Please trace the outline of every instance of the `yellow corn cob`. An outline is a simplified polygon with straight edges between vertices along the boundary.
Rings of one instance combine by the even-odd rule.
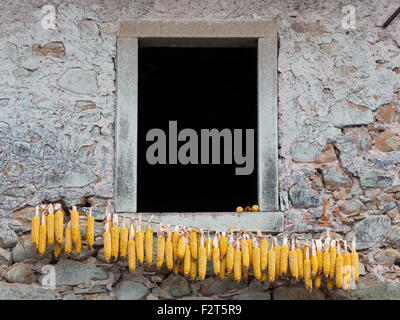
[[[54,256],[57,258],[60,254],[62,250],[61,244],[60,246],[57,241],[56,243],[55,241],[54,252]]]
[[[189,234],[190,238],[189,240],[190,242],[191,257],[196,260],[197,260],[198,254],[198,246],[197,235],[196,231],[192,230],[191,230]]]
[[[253,244],[252,239],[248,236],[250,235],[246,235],[247,240],[248,244],[249,256],[249,266],[252,265],[253,261],[252,263],[252,257],[253,257],[252,253],[253,249]]]
[[[111,238],[111,234],[109,230],[109,223],[106,223],[105,225],[105,229],[103,235],[104,254],[105,259],[108,263],[110,261],[112,250]],[[65,232],[67,233],[67,231]],[[67,234],[66,235],[67,238]]]
[[[72,240],[75,244],[78,240],[78,234],[80,233],[79,218],[79,213],[74,205],[72,208],[72,211],[70,211],[71,216],[70,218],[71,226],[71,230]]]
[[[120,250],[119,248],[121,258],[124,259],[126,258],[127,250],[128,239],[129,235],[129,231],[126,225],[125,217],[123,217],[122,222],[122,226],[120,230],[119,241],[120,239]]]
[[[350,291],[351,279],[351,272],[352,268],[351,261],[351,256],[349,252],[347,250],[347,241],[344,241],[345,252],[343,255],[343,279],[342,288],[345,290]]]
[[[197,269],[197,260],[196,260],[192,258],[191,260],[190,273],[190,278],[191,280],[195,280],[196,279]]]
[[[239,240],[237,240],[236,247],[234,251],[234,265],[233,270],[234,278],[237,283],[239,283],[241,279],[241,275],[242,255],[241,251],[240,244]]]
[[[90,208],[89,213],[87,217],[86,226],[86,242],[89,249],[91,250],[93,246],[94,242],[94,216],[92,216],[92,208]]]
[[[299,270],[297,253],[295,249],[295,242],[294,244],[295,239],[293,237],[292,242],[292,244],[291,249],[288,254],[289,265],[290,267],[290,271],[291,275],[296,279],[297,282],[299,275]]]
[[[304,278],[304,266],[303,252],[301,248],[297,248],[295,249],[296,253],[298,262],[299,276],[300,278]]]
[[[226,258],[226,268],[229,275],[230,275],[233,269],[234,261],[234,253],[233,242],[233,238],[232,233],[229,240],[229,246],[227,247]]]
[[[262,274],[261,273],[261,257],[260,248],[257,240],[254,236],[253,239],[253,250],[252,255],[253,253],[253,260],[252,258],[253,264],[253,269],[254,275],[257,280],[261,281]]]
[[[172,270],[173,266],[173,245],[171,240],[171,236],[170,227],[168,224],[167,229],[167,239],[165,243],[165,258],[166,266],[168,270]]]
[[[180,227],[181,226],[177,225],[175,226],[175,230],[172,236],[173,254],[173,261],[175,262],[177,258],[177,252],[178,242],[180,238]]]
[[[274,242],[276,241],[275,238],[271,245],[271,250],[268,251],[268,275],[267,279],[270,286],[273,286],[274,280],[275,282],[276,268],[276,252],[274,248]]]
[[[226,272],[226,255],[221,259],[220,264],[220,271],[219,276],[220,280],[224,280]]]
[[[333,280],[332,278],[328,278],[327,281],[327,286],[328,290],[332,290],[333,288]]]
[[[316,289],[319,289],[321,285],[321,280],[322,276],[320,275],[316,275],[315,280],[315,281],[314,285]]]
[[[112,252],[112,256],[115,261],[118,259],[119,253],[119,229],[118,216],[117,214],[113,214],[113,226],[111,232],[111,240]]]
[[[337,246],[337,250],[336,269],[336,286],[337,288],[341,288],[342,287],[343,279],[343,257],[340,251],[340,247],[338,242]]]
[[[31,224],[31,242],[34,246],[36,248],[38,247],[39,239],[40,220],[39,213],[39,206],[36,206],[36,210],[35,214],[32,219]]]
[[[249,271],[249,269],[245,270],[244,266],[243,268],[243,262],[242,265],[242,269],[243,277],[246,281],[248,279]]]
[[[198,250],[198,272],[199,278],[200,280],[204,280],[205,278],[207,263],[207,257],[206,248],[204,247],[205,241],[203,233],[201,229],[201,233],[200,244]]]
[[[182,260],[185,254],[186,246],[186,239],[183,233],[182,233],[180,238],[178,242],[177,249],[177,255],[176,260],[175,262],[179,264]]]
[[[224,231],[223,233],[222,231],[222,235],[220,239],[220,250],[221,258],[220,256],[221,260],[226,254],[227,250],[227,238]]]
[[[55,239],[58,244],[62,244],[63,240],[64,222],[64,214],[61,210],[61,205],[57,203],[58,204],[55,204],[54,208],[56,212],[55,214],[54,225],[55,235]]]
[[[75,252],[78,256],[81,252],[82,245],[81,242],[81,234],[79,231],[78,235],[77,240],[74,244],[75,248]]]
[[[359,263],[358,254],[356,251],[355,239],[353,239],[352,244],[351,262],[352,266],[352,276],[355,280],[357,284],[358,283],[359,277]]]
[[[245,274],[249,267],[249,249],[246,235],[243,235],[242,239],[240,243],[241,250],[242,256],[242,264],[243,268],[242,272]]]
[[[262,273],[261,281],[264,282],[266,281],[267,275],[266,273]]]
[[[64,250],[65,254],[69,255],[71,253],[72,247],[72,241],[71,228],[70,223],[69,221],[65,229],[65,239]]]
[[[219,237],[219,233],[217,232],[214,237],[213,242],[213,266],[214,274],[218,277],[219,275],[221,266],[220,265],[220,251],[218,237]]]
[[[329,251],[330,255],[330,266],[329,277],[332,278],[333,278],[335,274],[336,258],[337,254],[336,249],[336,241],[332,239]]]
[[[164,261],[165,251],[165,238],[163,234],[163,224],[160,224],[157,233],[157,246],[156,265],[159,270],[162,266]]]
[[[54,209],[52,204],[51,203],[48,207],[48,212],[46,224],[47,226],[47,240],[49,245],[53,245],[54,243]]]
[[[306,253],[304,263],[304,276],[306,291],[307,289],[310,293],[312,290],[312,285],[311,268],[311,264],[309,256],[309,250],[307,246],[306,251]]]
[[[142,230],[141,215],[140,213],[139,215],[139,220],[138,224],[137,231],[135,234],[135,241],[136,253],[137,261],[138,259],[140,265],[142,265],[144,261],[144,231]]]
[[[151,226],[151,218],[146,229],[145,240],[145,244],[146,262],[148,266],[149,264],[149,267],[152,263],[153,255],[153,229]]]
[[[261,264],[261,269],[262,273],[266,274],[268,263],[268,240],[265,238],[263,238],[260,242],[260,246]]]
[[[190,273],[191,263],[192,257],[191,259],[191,254],[190,245],[188,244],[186,244],[185,255],[184,254],[183,265],[183,273],[185,277],[188,277]],[[187,241],[189,241],[188,238]]]
[[[280,250],[280,276],[286,276],[288,271],[288,252],[289,252],[287,243],[287,239],[288,238],[284,237],[282,246]],[[297,261],[297,256],[296,259]],[[297,272],[298,274],[298,269]]]
[[[46,242],[47,234],[46,221],[44,213],[42,213],[41,226],[40,224],[39,233],[38,250],[38,254],[43,255],[46,249]]]
[[[323,254],[323,273],[326,279],[327,278],[328,278],[330,270],[330,256],[329,251],[330,243],[330,239],[329,236],[326,240],[324,247]]]
[[[315,241],[316,245],[316,252],[318,264],[318,273],[320,274],[322,273],[323,265],[323,260],[322,247],[322,243],[320,239],[318,239]]]
[[[275,260],[275,278],[277,278],[280,273],[280,254],[281,248],[277,243],[277,239],[278,238],[274,237],[274,242]]]
[[[318,273],[319,275],[319,264],[316,247],[315,242],[316,241],[312,240],[311,259],[310,258],[311,268],[311,275],[313,279]]]
[[[129,270],[130,272],[134,272],[136,268],[136,256],[135,239],[135,235],[134,220],[135,219],[131,218],[130,223],[128,241],[127,248],[128,246],[128,260]]]
[[[207,261],[210,262],[212,257],[213,250],[212,245],[212,241],[209,234],[209,230],[208,233],[207,239],[205,243],[207,257]]]

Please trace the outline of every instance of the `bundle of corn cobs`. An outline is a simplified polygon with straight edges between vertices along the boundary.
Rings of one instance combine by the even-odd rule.
[[[243,278],[248,279],[250,269],[258,281],[267,281],[272,286],[277,278],[290,279],[294,281],[304,281],[307,290],[320,287],[322,278],[326,279],[328,290],[334,286],[349,291],[352,278],[358,283],[359,273],[358,255],[355,249],[355,239],[349,248],[346,240],[331,239],[329,231],[320,239],[300,241],[294,235],[289,238],[285,235],[280,246],[276,236],[263,235],[258,228],[256,234],[245,230],[234,232],[234,226],[221,233],[216,231],[212,240],[208,231],[206,236],[202,229],[177,225],[172,233],[170,225],[160,224],[157,232],[156,249],[156,267],[160,268],[165,264],[168,270],[172,270],[175,274],[182,273],[193,280],[197,277],[201,280],[205,279],[207,263],[212,260],[214,274],[221,280],[228,276],[238,282]],[[145,258],[148,265],[153,264],[153,229],[151,225],[152,218],[146,222],[146,228],[143,227],[140,213],[137,227],[132,217],[128,227],[124,216],[121,221],[117,214],[107,214],[104,223],[103,241],[104,245],[104,255],[107,262],[128,258],[129,271],[135,271],[137,262],[142,266]],[[60,204],[46,206],[36,209],[36,213],[32,220],[32,242],[37,248],[39,254],[43,254],[46,247],[46,240],[51,247],[54,243],[54,256],[58,256],[62,250],[63,236],[65,234],[64,252],[70,255],[73,242],[77,255],[81,250],[81,237],[78,212],[74,206],[70,212],[70,220],[64,229],[63,215]],[[86,220],[86,241],[90,250],[94,244],[94,219],[90,210]]]

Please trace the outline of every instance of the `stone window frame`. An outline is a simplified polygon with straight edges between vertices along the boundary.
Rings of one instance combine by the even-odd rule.
[[[137,212],[137,169],[138,125],[138,46],[151,46],[158,45],[178,47],[208,47],[212,46],[235,47],[249,46],[257,47],[257,96],[257,124],[258,128],[257,143],[258,150],[257,195],[260,213],[247,213],[239,216],[232,212],[196,213],[151,213],[162,217],[163,222],[174,224],[178,221],[185,225],[195,225],[200,228],[218,228],[222,230],[233,224],[237,224],[252,230],[257,226],[267,232],[282,232],[284,228],[283,213],[279,212],[278,160],[277,85],[277,55],[278,49],[276,20],[257,20],[249,21],[227,20],[167,20],[142,19],[142,20],[121,21],[117,31],[116,82],[117,93],[115,127],[115,164],[114,189],[115,211],[122,214],[129,215]]]

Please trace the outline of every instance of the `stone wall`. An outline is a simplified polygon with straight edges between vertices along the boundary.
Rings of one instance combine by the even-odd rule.
[[[28,294],[34,298],[101,298],[120,297],[135,292],[137,298],[151,299],[169,297],[165,290],[177,282],[179,296],[202,295],[229,299],[241,294],[277,298],[281,294],[301,295],[293,285],[290,290],[259,288],[251,281],[249,286],[234,289],[229,282],[220,284],[210,277],[203,285],[157,274],[129,276],[123,266],[110,266],[95,258],[100,245],[92,252],[84,251],[86,256],[59,260],[57,275],[76,270],[76,279],[69,280],[54,292],[43,291],[37,283],[42,275],[41,265],[49,262],[50,258],[39,260],[29,249],[29,224],[27,220],[32,212],[31,207],[43,201],[62,201],[67,206],[78,205],[82,210],[91,205],[113,208],[113,172],[114,144],[116,31],[119,19],[154,18],[250,19],[276,18],[279,26],[279,177],[282,200],[289,199],[285,212],[286,228],[289,232],[319,233],[327,227],[347,239],[356,238],[365,273],[361,278],[359,288],[344,298],[399,298],[400,230],[399,220],[400,180],[399,171],[400,151],[400,18],[395,19],[385,30],[379,27],[397,8],[397,1],[355,1],[356,15],[356,30],[345,30],[341,24],[345,1],[183,1],[162,0],[146,1],[53,1],[56,11],[56,30],[46,30],[41,26],[43,0],[0,1],[0,171],[0,253],[3,266],[17,263],[2,273],[1,298]],[[342,219],[333,215],[328,223],[321,220],[323,198],[329,200],[329,211],[338,206],[343,214]],[[320,297],[333,297],[322,290]],[[26,284],[11,285],[5,282],[22,282]],[[90,288],[86,285],[95,279]]]

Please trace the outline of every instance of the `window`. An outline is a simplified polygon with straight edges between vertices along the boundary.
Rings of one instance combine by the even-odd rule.
[[[142,75],[141,70],[146,64],[146,59],[158,59],[156,63],[165,66],[167,56],[173,65],[169,67],[178,71],[177,59],[184,59],[186,68],[209,74],[209,82],[214,81],[212,63],[207,71],[195,64],[201,63],[200,55],[206,59],[219,59],[222,68],[228,68],[229,59],[234,59],[235,53],[242,50],[241,57],[249,56],[248,62],[237,61],[239,73],[241,63],[255,63],[253,56],[257,56],[256,87],[249,85],[249,108],[250,116],[241,124],[235,123],[235,117],[228,117],[227,122],[222,118],[227,109],[216,115],[215,124],[209,123],[203,128],[242,128],[255,126],[256,157],[253,176],[248,176],[251,185],[249,195],[244,201],[253,201],[259,204],[261,211],[278,211],[277,132],[277,29],[275,21],[194,21],[140,20],[120,23],[117,42],[117,106],[116,123],[115,206],[117,212],[131,213],[139,211],[174,211],[173,205],[166,202],[161,207],[152,206],[141,197],[151,195],[152,183],[157,184],[154,180],[155,173],[150,173],[151,181],[145,181],[146,169],[141,152],[144,134],[148,129],[158,127],[167,128],[166,120],[174,120],[169,115],[175,113],[178,126],[189,127],[186,123],[189,119],[181,101],[175,105],[171,102],[176,97],[168,97],[165,104],[170,110],[161,110],[162,106],[157,102],[147,104],[146,99],[158,98],[160,87],[152,94],[146,94],[146,83]],[[181,206],[177,211],[218,211],[233,210],[232,206],[241,200],[230,202],[238,195],[228,194],[224,204],[203,207],[199,204],[193,204],[194,198]],[[235,100],[235,91],[229,96],[222,86],[220,91],[213,94],[220,99],[227,99],[221,105],[226,107],[231,103],[235,102],[235,112],[241,113],[239,102]],[[204,107],[207,95],[205,91],[203,95],[188,103],[187,108],[195,108]],[[180,81],[181,85],[186,84],[177,74],[167,86],[171,90],[174,82]],[[189,124],[199,130],[204,127],[198,122]],[[230,168],[216,165],[219,174]],[[150,106],[145,110],[141,109],[141,103]],[[165,183],[156,194],[169,186]],[[255,97],[253,102],[251,92],[253,87]],[[205,90],[212,90],[212,86],[205,86]],[[165,177],[173,176],[172,170]],[[153,113],[154,121],[149,121]],[[185,186],[172,186],[178,189]],[[188,169],[199,170],[194,167]]]

